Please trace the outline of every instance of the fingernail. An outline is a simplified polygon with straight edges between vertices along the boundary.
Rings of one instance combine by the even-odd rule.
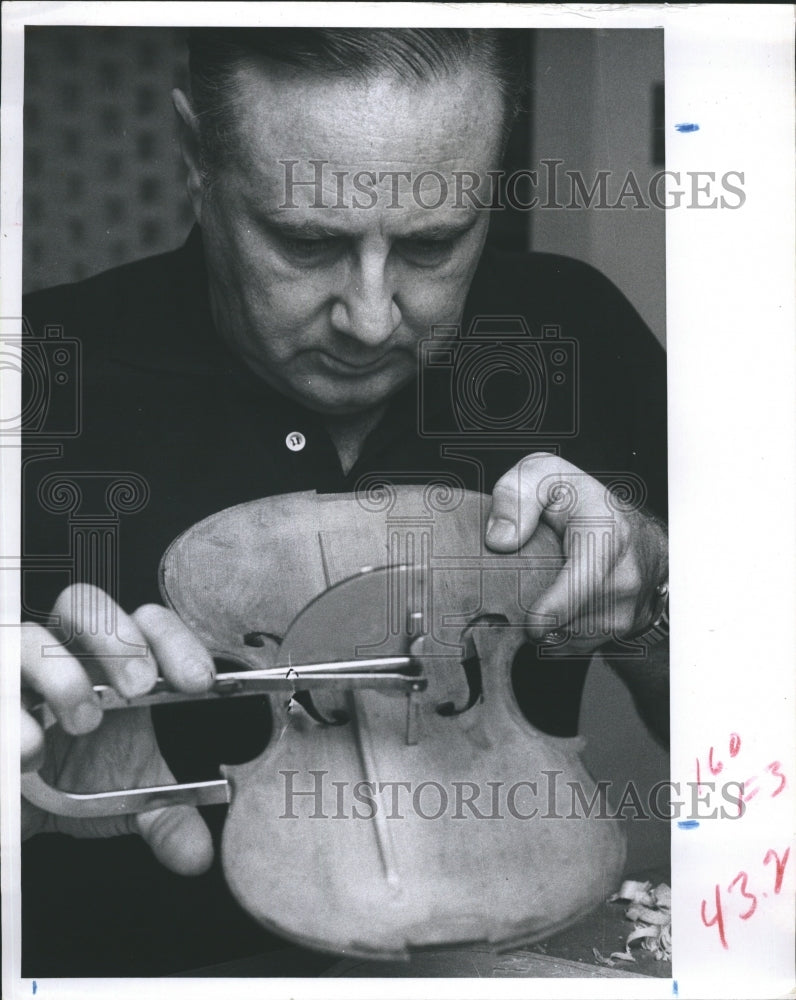
[[[516,538],[516,525],[510,520],[502,517],[494,518],[490,517],[487,526],[487,534],[490,542],[501,544],[510,544],[515,542]]]
[[[186,682],[203,689],[209,688],[214,682],[216,675],[215,667],[209,669],[204,665],[192,660],[186,663],[181,672]]]
[[[121,694],[127,698],[134,698],[147,692],[151,685],[150,678],[139,662],[134,660],[125,662],[120,668],[117,683]]]
[[[103,714],[99,705],[93,702],[82,702],[74,708],[72,715],[72,724],[75,731],[79,733],[86,733],[95,729],[100,723]]]

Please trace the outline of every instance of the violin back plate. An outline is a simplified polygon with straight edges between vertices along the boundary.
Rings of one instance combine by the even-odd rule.
[[[221,849],[225,875],[240,904],[264,926],[303,945],[349,955],[394,958],[415,949],[483,942],[505,948],[549,936],[595,907],[614,889],[624,866],[625,846],[620,823],[600,815],[595,783],[579,759],[583,741],[544,735],[526,720],[514,698],[510,673],[528,608],[563,565],[559,541],[544,525],[516,556],[495,556],[482,543],[489,498],[459,490],[414,486],[374,490],[364,496],[296,494],[247,503],[204,520],[173,542],[160,565],[163,596],[210,650],[255,667],[405,654],[416,637],[406,620],[412,619],[425,638],[412,648],[429,686],[415,697],[414,737],[408,740],[406,695],[396,690],[329,691],[314,699],[327,719],[338,709],[347,722],[326,726],[293,702],[273,704],[276,732],[258,759],[223,769],[233,791]],[[473,678],[462,667],[475,648],[479,666],[478,696],[468,703]],[[389,571],[362,574],[364,567],[390,567]]]

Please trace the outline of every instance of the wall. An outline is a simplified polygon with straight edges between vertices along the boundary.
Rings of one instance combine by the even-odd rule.
[[[532,158],[536,166],[543,159],[561,159],[558,202],[570,203],[566,170],[581,171],[590,188],[599,170],[611,171],[606,204],[615,204],[628,170],[633,170],[646,203],[650,178],[662,168],[662,121],[657,121],[656,110],[662,115],[663,30],[565,30],[538,31],[535,41],[532,111],[533,125]],[[625,208],[539,209],[531,214],[531,249],[564,254],[589,262],[609,276],[627,296],[661,342],[665,342],[665,212],[655,208],[636,208],[637,198],[624,198]],[[544,204],[547,194],[544,168],[540,172],[540,190]]]
[[[82,278],[115,265],[178,246],[189,231],[192,216],[186,195],[170,99],[171,88],[185,85],[186,72],[183,37],[172,29],[27,27],[25,37],[23,284],[26,291]]]

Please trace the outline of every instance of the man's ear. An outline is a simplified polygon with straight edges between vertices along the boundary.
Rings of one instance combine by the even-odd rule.
[[[179,137],[182,158],[187,171],[187,191],[197,222],[201,224],[203,193],[199,130],[197,118],[186,95],[178,88],[172,91],[172,101],[177,114]]]

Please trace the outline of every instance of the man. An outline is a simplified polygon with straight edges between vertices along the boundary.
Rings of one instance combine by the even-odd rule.
[[[85,355],[83,430],[58,459],[32,453],[26,466],[27,530],[38,552],[58,552],[63,524],[45,486],[61,470],[98,480],[110,469],[135,472],[146,484],[148,502],[120,530],[118,589],[101,556],[59,594],[50,577],[27,583],[26,607],[53,606],[50,621],[23,629],[23,684],[46,700],[62,727],[46,737],[23,711],[23,762],[71,791],[143,786],[205,776],[213,762],[255,756],[249,743],[232,752],[217,730],[245,731],[241,717],[186,709],[152,723],[146,711],[103,715],[90,687],[97,672],[127,698],[148,691],[159,674],[180,690],[202,693],[214,679],[214,661],[176,616],[157,602],[157,564],[169,541],[200,518],[247,499],[299,490],[351,491],[366,472],[422,482],[450,469],[470,487],[493,494],[485,543],[495,551],[515,551],[544,520],[559,534],[569,565],[528,616],[529,639],[556,643],[560,661],[530,659],[516,680],[519,693],[549,732],[570,733],[575,724],[587,653],[606,641],[648,636],[661,616],[667,573],[665,529],[648,509],[618,504],[602,481],[631,474],[659,516],[665,515],[665,387],[661,352],[627,302],[593,270],[562,258],[508,258],[483,254],[490,213],[482,208],[485,179],[497,170],[515,109],[521,64],[512,33],[479,31],[206,31],[192,33],[192,96],[173,94],[196,229],[183,250],[32,297],[24,309],[34,331],[56,322],[80,341]],[[183,884],[157,870],[137,844],[38,838],[30,844],[23,912],[30,975],[172,973],[255,951],[263,939],[225,895],[209,829],[197,811],[184,806],[92,823],[48,817],[23,802],[25,835],[46,831],[93,839],[138,832],[167,871],[197,877]],[[466,329],[481,316],[522,317],[534,332],[551,323],[579,346],[578,427],[565,423],[571,398],[543,409],[547,423],[522,427],[486,449],[463,421],[449,366],[428,375],[418,412],[417,356],[435,328]],[[660,643],[641,657],[614,660],[650,726],[666,738],[666,647]],[[613,511],[614,551],[594,568],[583,554],[584,520]],[[84,955],[73,941],[54,959],[51,939],[67,913],[90,929]],[[60,902],[39,910],[33,895],[57,883]],[[518,413],[512,385],[487,407]],[[75,630],[86,619],[114,621],[114,629]],[[576,498],[568,510],[556,501],[563,486]],[[64,646],[52,657],[53,633]]]

